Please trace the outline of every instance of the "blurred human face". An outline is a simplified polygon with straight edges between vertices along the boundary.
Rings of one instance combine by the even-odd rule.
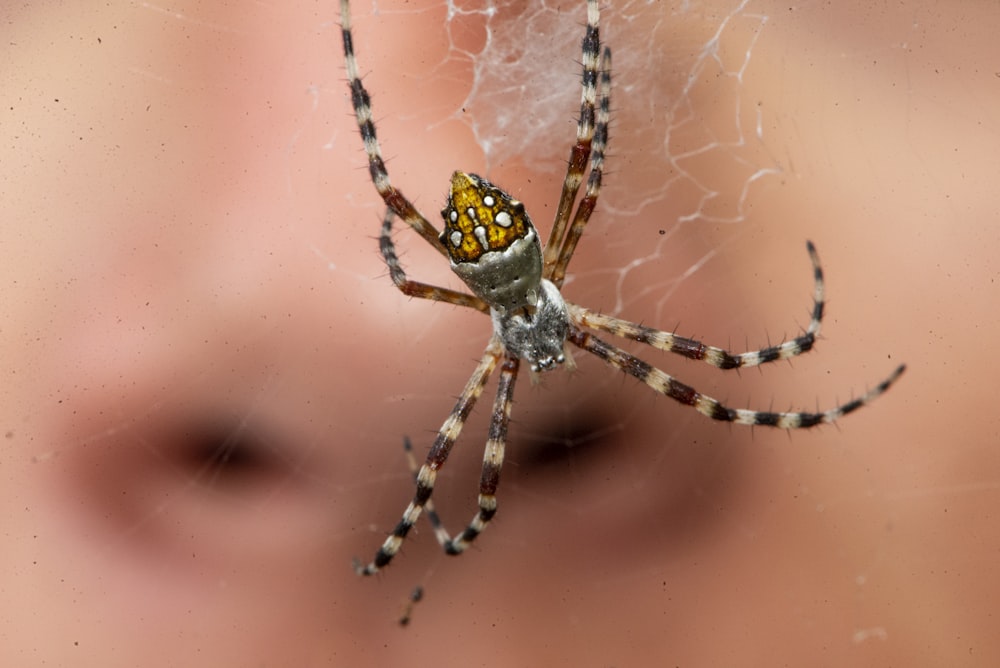
[[[482,315],[401,297],[387,277],[375,244],[381,205],[370,183],[344,87],[335,4],[110,4],[97,7],[42,3],[10,10],[3,68],[2,253],[3,484],[0,656],[4,665],[698,665],[851,665],[992,664],[1000,655],[989,613],[995,594],[996,413],[989,390],[996,364],[973,346],[999,335],[995,304],[995,78],[988,64],[998,12],[994,5],[916,3],[874,14],[862,4],[771,6],[740,13],[731,30],[756,35],[737,98],[683,95],[684,76],[641,65],[658,54],[687,68],[731,8],[711,3],[693,13],[659,6],[602,7],[618,66],[606,191],[566,286],[569,300],[735,348],[756,347],[802,323],[810,287],[804,239],[818,243],[832,295],[822,345],[805,359],[719,384],[719,372],[637,349],[648,360],[737,405],[814,408],[877,381],[901,360],[912,370],[888,396],[834,428],[792,436],[713,424],[586,358],[575,373],[548,373],[539,387],[521,378],[497,521],[466,556],[446,559],[424,528],[381,578],[357,579],[350,559],[370,556],[413,492],[400,445],[405,434],[425,451],[490,334]],[[445,21],[445,6],[414,7],[357,5],[359,55],[395,183],[434,221],[452,169],[486,172],[484,153],[459,112],[476,75],[456,53],[482,27],[477,17]],[[759,154],[745,172],[687,159],[660,164],[648,135],[677,99],[687,99],[703,124],[760,108]],[[453,530],[472,515],[485,405],[464,433],[434,497]],[[562,175],[516,156],[485,173],[524,199],[545,237]],[[647,193],[680,169],[732,196],[747,187],[736,226],[721,215],[679,224],[698,191]],[[397,240],[412,278],[458,287],[439,256],[403,229]],[[405,632],[394,621],[417,582],[428,591]],[[534,12],[531,5],[501,10],[490,39]],[[552,128],[558,161],[568,153],[574,129],[569,121]],[[644,107],[639,94],[666,76],[678,84]],[[558,19],[580,27],[580,3],[562,7]],[[556,64],[573,78],[575,51]],[[780,172],[753,179],[754,169],[778,165]],[[677,40],[648,37],[665,24]]]

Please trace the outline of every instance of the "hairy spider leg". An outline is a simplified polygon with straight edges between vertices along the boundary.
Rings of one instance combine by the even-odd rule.
[[[388,207],[442,254],[447,254],[439,239],[439,232],[413,205],[401,192],[392,186],[381,152],[372,115],[371,99],[360,78],[353,43],[350,10],[348,0],[340,0],[341,18],[341,30],[347,75],[351,92],[352,105],[368,159],[370,177],[377,191]]]
[[[398,258],[392,238],[392,225],[395,212],[387,206],[382,224],[380,238],[380,251],[389,270],[390,276],[395,286],[403,293],[408,296],[444,302],[476,309],[488,315],[490,308],[481,298],[458,291],[409,280]]]
[[[814,292],[810,323],[804,332],[793,339],[753,351],[735,353],[688,338],[625,320],[597,313],[578,305],[566,303],[572,320],[578,325],[606,332],[618,337],[639,342],[664,351],[691,359],[701,361],[723,370],[751,367],[797,356],[812,349],[819,334],[825,307],[825,284],[818,254],[813,244],[807,241],[807,248],[812,266],[814,281]]]
[[[588,165],[595,129],[598,72],[601,50],[599,31],[599,0],[587,0],[587,22],[582,45],[582,88],[580,112],[577,127],[577,140],[571,150],[567,170],[550,234],[544,252],[543,277],[552,277],[559,259],[574,203]]]
[[[488,379],[505,353],[497,337],[492,337],[479,363],[467,383],[450,414],[441,427],[424,463],[416,475],[416,491],[399,522],[377,551],[372,561],[367,564],[355,561],[355,571],[360,575],[373,575],[386,566],[399,551],[405,539],[431,498],[438,471],[443,467],[467,419],[480,396]],[[512,392],[513,382],[511,377],[510,384]]]
[[[552,271],[551,281],[561,288],[577,245],[596,207],[602,183],[606,149],[609,137],[611,74],[611,52],[609,48],[605,48],[600,60],[600,83],[598,91],[599,101],[596,117],[596,127],[593,137],[590,161],[590,172],[585,193],[578,205],[571,225],[560,250],[557,261]]]
[[[582,349],[598,357],[611,366],[637,378],[655,391],[685,405],[693,407],[700,413],[715,420],[747,425],[757,425],[788,429],[810,428],[822,424],[831,424],[840,418],[871,402],[886,391],[900,376],[905,370],[905,365],[900,365],[885,379],[873,388],[856,399],[829,410],[818,412],[776,412],[729,408],[717,400],[701,393],[670,375],[615,346],[575,326],[571,326],[568,340]]]

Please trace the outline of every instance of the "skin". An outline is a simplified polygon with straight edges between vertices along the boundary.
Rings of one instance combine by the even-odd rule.
[[[811,289],[804,239],[816,241],[827,274],[830,305],[818,351],[794,363],[736,377],[640,349],[642,356],[734,405],[823,407],[877,381],[903,360],[911,369],[885,397],[833,429],[791,435],[716,425],[578,354],[578,371],[549,373],[539,387],[520,377],[497,521],[459,560],[442,556],[425,525],[383,576],[361,580],[349,568],[353,556],[368,558],[401,512],[412,488],[399,444],[406,433],[423,453],[486,342],[490,326],[481,314],[404,298],[393,289],[375,249],[380,211],[346,99],[334,4],[137,6],[114,2],[96,9],[47,2],[15,10],[4,43],[2,284],[0,530],[0,665],[404,665],[432,655],[437,665],[994,665],[1000,658],[994,618],[998,454],[991,343],[1000,335],[996,306],[995,110],[1000,96],[990,61],[998,12],[993,3],[914,3],[867,13],[866,5],[772,7],[740,90],[744,108],[760,103],[764,138],[752,160],[784,170],[754,183],[739,222],[674,223],[691,208],[675,194],[625,212],[643,177],[662,168],[634,130],[650,123],[623,92],[648,76],[626,53],[657,20],[674,31],[654,41],[668,61],[684,62],[718,23],[654,6],[662,15],[629,22],[605,6],[619,68],[607,192],[572,268],[566,298],[619,314],[733,347],[762,345],[804,324]],[[359,53],[393,178],[434,223],[452,170],[484,171],[485,160],[467,125],[451,117],[465,99],[470,73],[434,39],[444,11],[380,3],[384,16],[356,7]],[[471,517],[485,422],[472,419],[434,496],[451,529]],[[487,173],[525,201],[545,238],[561,175],[511,157]],[[440,256],[400,230],[401,259],[414,278],[458,287]],[[428,588],[408,630],[395,625],[405,597],[417,582]],[[697,109],[710,126],[734,108],[721,87]],[[720,192],[736,192],[748,175],[713,164],[688,167],[721,176]],[[551,154],[567,153],[573,129],[564,122]],[[644,259],[619,285],[617,269]],[[582,23],[582,8],[571,7],[563,19]]]

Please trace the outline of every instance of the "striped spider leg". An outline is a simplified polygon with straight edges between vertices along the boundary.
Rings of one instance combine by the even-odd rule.
[[[793,339],[755,351],[734,353],[680,336],[602,314],[565,301],[560,291],[572,256],[597,203],[602,182],[610,112],[611,52],[600,43],[598,0],[587,0],[587,21],[582,46],[582,90],[576,140],[572,148],[550,236],[543,249],[538,234],[522,203],[482,177],[458,171],[453,173],[448,199],[442,213],[445,228],[439,232],[390,182],[375,133],[370,97],[359,77],[350,24],[348,0],[341,0],[342,37],[352,103],[368,160],[371,179],[387,207],[379,245],[394,285],[406,295],[472,308],[490,315],[493,331],[483,355],[437,435],[423,464],[414,473],[416,491],[400,520],[369,563],[354,562],[357,573],[371,576],[390,563],[424,510],[445,553],[460,554],[480,535],[497,511],[496,492],[503,460],[515,384],[522,359],[536,373],[555,369],[567,361],[567,341],[641,381],[654,390],[713,419],[743,424],[795,429],[830,423],[870,402],[887,390],[906,368],[901,365],[873,389],[845,404],[820,412],[774,412],[730,408],[586,330],[596,330],[725,369],[750,367],[796,356],[811,350],[821,326],[825,303],[823,274],[814,245],[807,243],[815,283],[812,316],[807,330]],[[484,454],[476,515],[455,537],[446,530],[431,501],[436,479],[492,373],[501,369]],[[450,265],[472,294],[411,281],[400,264],[392,238],[392,223],[398,216],[450,260]],[[406,440],[407,455],[413,463],[411,449]],[[585,176],[587,186],[577,201]]]
[[[568,336],[569,341],[603,360],[610,365],[644,382],[656,391],[684,404],[713,419],[747,425],[759,425],[790,429],[808,428],[821,424],[831,424],[845,415],[871,402],[889,388],[905,370],[905,365],[899,365],[890,375],[864,394],[844,404],[819,412],[774,412],[730,408],[623,350],[586,332],[584,328],[596,329],[626,339],[646,344],[654,348],[706,363],[722,370],[745,368],[794,357],[811,350],[820,331],[825,305],[825,286],[822,268],[814,245],[807,241],[807,249],[813,269],[814,285],[813,309],[810,322],[806,330],[796,338],[758,350],[734,354],[722,349],[670,333],[594,312],[574,304],[567,305],[572,324]]]
[[[569,324],[564,302],[554,283],[542,279],[542,251],[538,236],[522,204],[478,175],[454,172],[448,204],[443,212],[446,229],[440,233],[390,182],[373,123],[370,96],[361,81],[354,51],[348,0],[341,0],[341,20],[345,63],[354,111],[368,159],[371,179],[387,207],[379,246],[395,286],[407,295],[455,304],[490,312],[495,332],[480,362],[441,429],[416,478],[417,491],[398,524],[368,565],[354,564],[358,574],[371,575],[390,562],[425,507],[440,545],[450,554],[460,554],[487,524],[495,511],[495,490],[501,468],[514,387],[522,356],[538,371],[553,368],[565,360],[563,349]],[[591,165],[586,216],[576,216],[585,222],[596,203],[607,132],[609,74],[602,85],[601,122],[597,120],[596,104],[600,47],[597,0],[589,0],[587,29],[583,44],[583,89],[578,130],[548,251],[550,259],[546,274],[554,276],[557,268],[564,272],[575,240],[566,254],[561,252],[574,202],[587,167]],[[503,362],[484,460],[477,515],[458,536],[452,539],[429,504],[437,469],[443,466],[458,435],[488,379],[502,358]],[[434,246],[450,256],[452,268],[475,294],[471,295],[409,280],[398,260],[391,235],[393,218],[399,216]],[[610,53],[605,51],[605,60],[610,64]]]

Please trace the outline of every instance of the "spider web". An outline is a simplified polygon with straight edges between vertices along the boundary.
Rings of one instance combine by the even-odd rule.
[[[669,8],[655,8],[641,1],[604,8],[601,21],[602,39],[614,49],[610,161],[598,210],[571,268],[566,290],[570,298],[600,310],[671,328],[677,325],[686,303],[673,298],[717,258],[717,244],[691,240],[701,228],[733,230],[722,243],[738,241],[752,190],[767,179],[778,180],[784,168],[764,139],[764,110],[746,97],[744,80],[754,63],[755,46],[768,27],[769,11],[759,3],[741,1],[725,3],[685,3]],[[444,116],[467,127],[482,154],[484,174],[517,193],[527,171],[543,183],[551,206],[565,170],[565,160],[574,136],[579,97],[579,51],[583,16],[577,2],[481,3],[448,2],[445,18],[448,62],[467,67],[469,86],[457,109],[439,109]],[[520,442],[537,445],[542,462],[561,448],[586,452],[592,444],[612,442],[644,413],[664,409],[640,387],[623,388],[618,378],[602,378],[605,371],[585,361],[586,369],[576,376],[545,378],[543,388],[519,387],[515,433]],[[611,498],[623,498],[654,485],[659,472],[637,459],[624,469],[628,485],[613,486],[597,495],[574,500],[576,515],[585,517]],[[675,428],[656,456],[664,456],[691,436]],[[555,512],[566,510],[556,498],[535,499]],[[591,424],[579,418],[588,411],[602,416]],[[547,210],[533,215],[545,231]],[[471,423],[469,434],[483,433],[484,423]],[[475,460],[463,475],[474,476]],[[510,486],[518,493],[517,474]],[[531,485],[523,494],[539,494]]]
[[[574,277],[592,273],[616,288],[613,300],[602,305],[615,314],[649,290],[667,299],[681,280],[713,255],[710,247],[666,281],[650,282],[642,269],[650,262],[659,263],[686,224],[737,224],[745,220],[748,196],[759,180],[780,175],[784,169],[763,141],[763,110],[743,97],[744,75],[751,64],[755,44],[766,29],[769,15],[751,2],[687,3],[665,10],[640,2],[607,7],[602,18],[602,37],[614,47],[613,121],[609,171],[594,226],[608,265],[595,268],[595,259],[574,263]],[[579,47],[582,19],[578,3],[564,2],[474,4],[448,2],[444,19],[448,46],[441,63],[421,62],[421,70],[403,72],[401,77],[462,76],[466,92],[456,106],[438,105],[433,112],[466,126],[483,155],[477,170],[515,191],[525,187],[524,170],[558,187],[574,132],[579,95]],[[638,221],[661,237],[646,244],[646,252],[637,257],[631,239],[619,240],[610,220],[618,230]],[[394,10],[380,9],[379,15],[391,21]],[[544,227],[544,209],[538,222]]]

